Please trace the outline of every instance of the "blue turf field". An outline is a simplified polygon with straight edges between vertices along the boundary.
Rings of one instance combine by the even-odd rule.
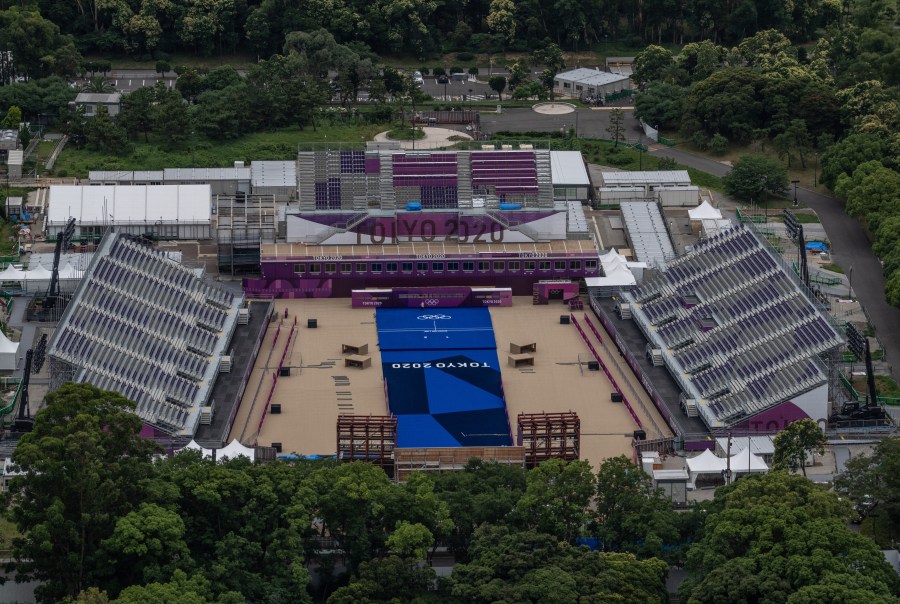
[[[453,308],[449,309],[377,309],[376,314],[384,377],[387,383],[391,412],[398,416],[398,447],[429,447],[511,445],[511,440],[502,391],[495,339],[488,308]]]

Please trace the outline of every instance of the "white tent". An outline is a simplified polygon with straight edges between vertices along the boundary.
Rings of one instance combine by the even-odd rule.
[[[223,461],[227,458],[232,459],[242,456],[246,457],[253,461],[255,460],[255,449],[243,445],[236,439],[235,439],[225,447],[217,451],[217,460]]]
[[[11,281],[20,281],[24,280],[25,276],[25,272],[21,270],[17,269],[11,265],[9,265],[2,271],[0,271],[0,281],[6,282]]]
[[[695,488],[697,479],[702,474],[721,476],[723,471],[726,470],[727,464],[726,460],[716,456],[711,450],[708,449],[696,457],[686,459],[687,466],[691,477],[690,483],[692,488]]]
[[[746,447],[730,458],[730,468],[733,474],[755,472],[766,472],[769,470],[768,466],[761,457],[751,452],[749,448]]]
[[[19,343],[15,343],[9,340],[4,333],[0,330],[0,370],[9,371],[16,369],[17,361],[17,352],[19,347]]]
[[[176,454],[187,451],[199,451],[202,457],[207,458],[211,458],[213,454],[213,449],[206,449],[202,447],[193,440],[192,440],[183,448],[175,451],[175,455]]]
[[[25,271],[25,287],[30,291],[47,287],[51,279],[52,273],[40,264]]]
[[[75,279],[80,278],[79,272],[70,263],[66,262],[64,266],[60,268],[58,273],[59,279]]]
[[[611,248],[608,252],[599,256],[604,276],[600,277],[586,278],[586,285],[589,287],[619,287],[636,284],[636,279],[625,257],[617,252],[615,248]]]
[[[705,199],[699,206],[688,210],[689,219],[693,220],[722,219],[722,215],[721,211],[715,208]]]

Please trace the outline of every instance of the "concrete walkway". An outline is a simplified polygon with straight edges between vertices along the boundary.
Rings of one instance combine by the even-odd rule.
[[[374,140],[377,142],[399,142],[401,149],[433,149],[453,145],[456,141],[450,140],[450,136],[462,137],[468,140],[472,140],[471,136],[465,132],[447,128],[423,127],[422,129],[426,135],[422,138],[414,141],[400,141],[388,138],[386,131],[375,135]]]
[[[877,337],[883,346],[891,375],[896,376],[892,366],[895,360],[900,361],[900,309],[887,303],[884,291],[885,281],[880,261],[874,254],[869,240],[859,221],[848,216],[844,210],[844,204],[834,197],[803,188],[797,188],[797,199],[816,212],[828,236],[833,261],[841,266],[848,272],[852,266],[852,286],[854,294],[862,303],[876,332]],[[699,169],[718,176],[724,176],[731,170],[729,165],[677,149],[655,145],[650,148],[649,154],[657,156],[672,158],[681,164]]]

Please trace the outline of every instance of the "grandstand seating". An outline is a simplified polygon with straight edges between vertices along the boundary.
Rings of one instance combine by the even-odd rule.
[[[663,269],[650,275],[641,286],[622,295],[633,304],[633,318],[642,324],[644,333],[659,338],[666,364],[696,392],[685,393],[707,403],[700,414],[712,425],[729,425],[826,382],[825,376],[815,358],[841,345],[841,335],[818,311],[785,270],[747,227],[737,227],[700,242],[690,252],[667,263]]]
[[[199,415],[199,407],[206,404],[218,361],[233,332],[241,299],[205,281],[192,271],[158,251],[117,234],[110,234],[103,242],[66,312],[51,345],[50,356],[74,366],[73,380],[118,392],[137,403],[136,413],[147,423],[171,433],[193,435]]]

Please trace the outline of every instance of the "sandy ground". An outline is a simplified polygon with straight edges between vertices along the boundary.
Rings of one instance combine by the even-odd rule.
[[[423,127],[422,129],[426,135],[422,138],[414,141],[399,141],[401,149],[431,149],[454,144],[454,141],[449,140],[451,136],[461,137],[467,140],[472,140],[471,136],[461,131],[447,128]],[[383,132],[375,135],[374,140],[378,142],[387,142],[395,140],[387,138],[387,132]]]
[[[245,444],[281,442],[285,453],[334,455],[336,448],[336,422],[339,412],[382,415],[387,413],[373,310],[351,309],[349,299],[327,299],[319,300],[276,300],[279,320],[270,324],[230,435]],[[569,312],[560,302],[544,306],[533,306],[530,297],[516,297],[512,308],[490,308],[498,349],[499,361],[510,421],[515,432],[517,414],[574,411],[580,417],[582,434],[581,458],[590,461],[595,468],[605,458],[622,454],[631,457],[631,433],[638,427],[623,404],[610,402],[612,386],[602,371],[590,371],[586,363],[594,358],[573,325],[560,325],[559,316]],[[287,345],[287,335],[296,316],[298,325],[295,338],[287,349],[285,365],[292,368],[290,377],[279,377],[272,401],[282,405],[281,415],[269,414],[257,434],[259,424],[277,364]],[[536,343],[535,366],[517,369],[508,365],[509,343]],[[364,369],[345,367],[341,348],[343,344],[368,344],[372,367]],[[646,409],[635,405],[650,438],[658,437],[652,422],[670,434],[648,399]],[[612,355],[605,353],[592,334],[588,335],[617,379],[621,379]],[[318,329],[306,327],[308,318],[318,319]],[[280,323],[283,327],[273,350],[274,333]],[[594,321],[604,339],[609,340],[598,321]],[[583,322],[581,311],[575,317]],[[636,398],[630,390],[625,395]],[[288,319],[282,315],[287,307]]]
[[[566,103],[541,103],[533,106],[532,109],[537,113],[547,115],[563,115],[575,112],[575,108],[573,105]]]

